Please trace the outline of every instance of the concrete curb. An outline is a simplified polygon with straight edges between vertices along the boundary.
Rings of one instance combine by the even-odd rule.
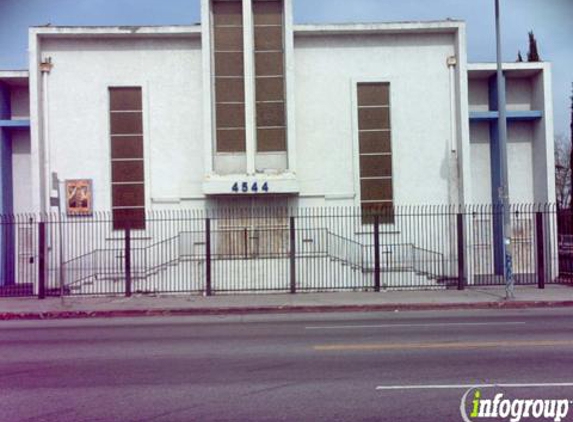
[[[368,305],[289,305],[269,306],[196,308],[132,310],[93,310],[30,312],[0,312],[0,321],[15,320],[43,320],[66,319],[105,318],[132,317],[183,316],[236,315],[259,314],[315,313],[340,312],[385,312],[408,311],[455,310],[506,309],[551,308],[573,307],[573,301],[499,301],[495,302],[459,303],[435,303],[431,304],[423,303],[374,304]]]

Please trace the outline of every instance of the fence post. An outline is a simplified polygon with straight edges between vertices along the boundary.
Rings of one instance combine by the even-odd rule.
[[[538,289],[545,289],[545,278],[546,274],[545,263],[545,236],[543,222],[543,212],[536,212],[536,235],[537,257]]]
[[[46,229],[45,222],[39,222],[39,244],[38,263],[39,267],[38,269],[39,273],[38,282],[38,299],[45,299],[46,268]]]
[[[125,277],[125,296],[130,298],[131,294],[132,275],[131,268],[131,234],[129,224],[125,229],[125,244],[124,255]]]
[[[376,293],[380,291],[380,248],[379,225],[379,216],[377,213],[374,217],[374,275],[375,273],[374,280],[374,287]]]
[[[205,283],[205,296],[212,296],[212,287],[211,282],[212,284],[211,276],[212,278],[211,269],[211,223],[210,218],[206,218],[205,223],[205,253],[206,257],[205,266],[206,264],[205,273],[206,278]]]
[[[457,213],[457,240],[458,246],[457,250],[458,254],[458,281],[457,290],[464,290],[465,288],[465,243],[463,225],[463,213]]]
[[[290,293],[295,295],[296,291],[296,248],[295,225],[295,217],[291,216],[290,219],[290,231],[289,229],[290,235]]]

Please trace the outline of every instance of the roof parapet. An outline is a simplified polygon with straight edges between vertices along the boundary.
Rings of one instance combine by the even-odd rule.
[[[356,34],[374,34],[425,33],[455,33],[461,28],[465,27],[465,22],[458,20],[445,20],[441,21],[396,22],[380,23],[363,23],[317,24],[304,24],[294,25],[294,33],[300,35],[333,35]]]
[[[38,26],[30,27],[29,31],[31,36],[51,37],[77,37],[88,36],[86,37],[101,36],[121,37],[126,36],[141,36],[145,37],[152,36],[160,37],[195,35],[200,37],[201,31],[201,25],[171,25],[169,26]]]

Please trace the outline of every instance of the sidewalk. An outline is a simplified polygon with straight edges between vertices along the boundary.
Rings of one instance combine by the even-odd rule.
[[[504,300],[505,292],[503,287],[481,288],[477,289],[436,291],[390,291],[377,293],[371,292],[305,293],[291,294],[246,294],[222,295],[207,297],[192,295],[134,296],[130,298],[120,297],[66,297],[63,302],[60,298],[48,298],[41,300],[34,298],[0,298],[0,320],[110,317],[243,314],[262,313],[368,311],[397,311],[506,308],[511,309],[551,307],[573,307],[573,286],[548,286],[544,291],[532,286],[515,288],[516,299],[511,301]]]

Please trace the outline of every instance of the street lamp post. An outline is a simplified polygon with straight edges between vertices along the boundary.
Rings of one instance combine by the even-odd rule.
[[[498,127],[499,143],[498,147],[500,162],[500,183],[498,187],[498,198],[502,208],[503,228],[504,273],[506,295],[506,299],[510,299],[514,298],[514,287],[511,236],[512,229],[509,202],[508,175],[507,138],[506,97],[505,81],[502,68],[501,39],[499,0],[495,0],[496,38],[497,65]]]

